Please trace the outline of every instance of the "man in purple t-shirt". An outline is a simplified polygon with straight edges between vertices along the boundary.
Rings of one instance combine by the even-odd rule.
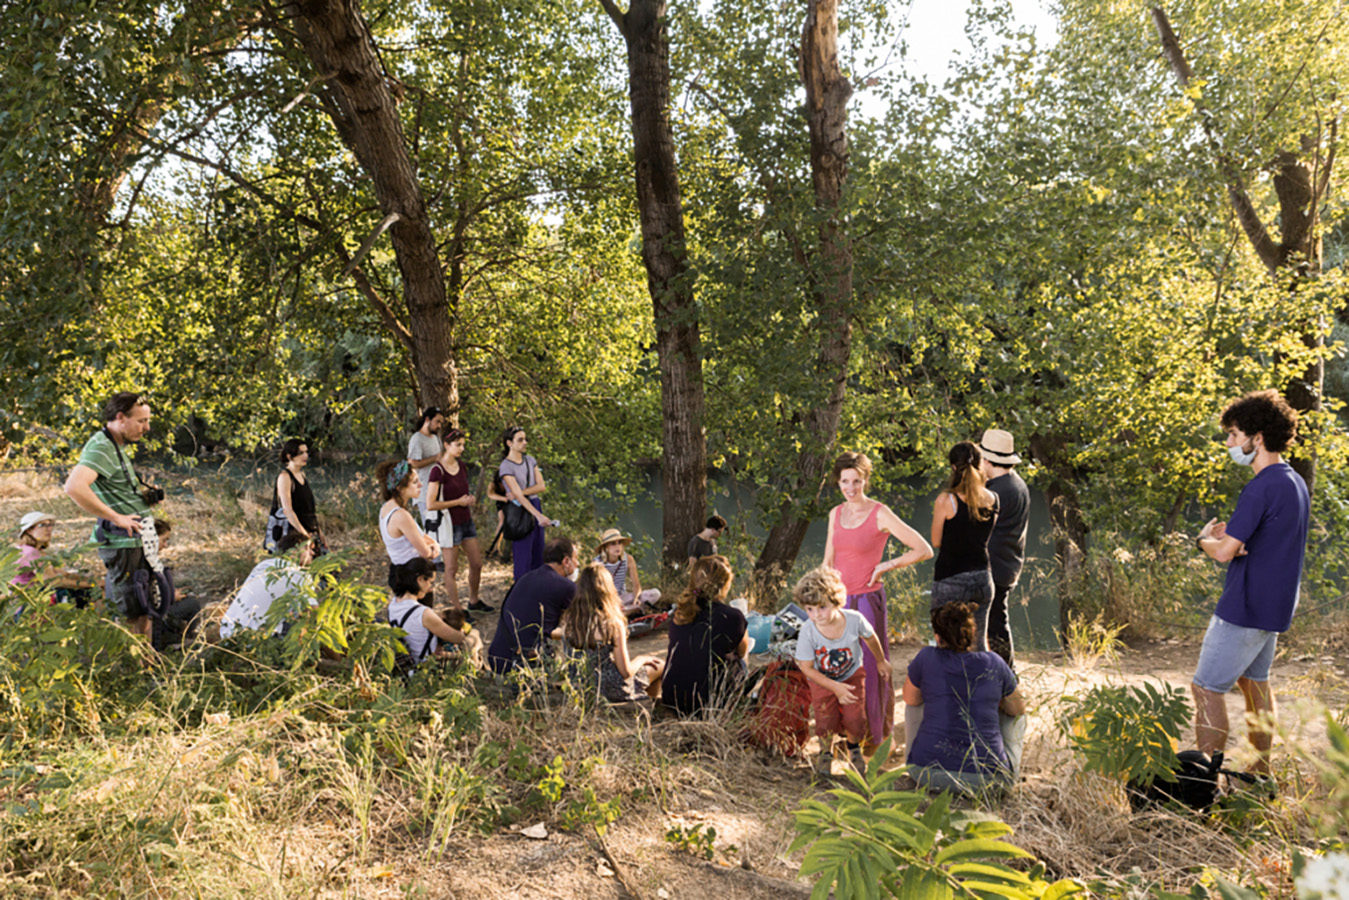
[[[1225,748],[1229,727],[1224,695],[1236,684],[1241,688],[1247,713],[1248,739],[1260,756],[1252,771],[1268,774],[1275,706],[1268,679],[1279,633],[1288,630],[1297,604],[1309,527],[1310,499],[1305,482],[1280,456],[1297,434],[1298,416],[1274,390],[1250,393],[1226,407],[1221,418],[1230,457],[1238,464],[1251,466],[1256,474],[1242,490],[1230,521],[1209,520],[1197,537],[1198,548],[1217,561],[1229,563],[1224,589],[1206,632],[1192,686],[1196,707],[1196,739],[1200,750],[1211,755]]]

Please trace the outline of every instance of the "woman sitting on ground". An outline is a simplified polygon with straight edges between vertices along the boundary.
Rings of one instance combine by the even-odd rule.
[[[425,659],[435,657],[446,658],[452,655],[443,648],[445,644],[466,645],[470,638],[463,632],[447,624],[439,613],[430,608],[429,596],[434,590],[436,569],[428,559],[417,557],[399,568],[393,577],[394,598],[387,607],[388,624],[406,632],[403,642],[410,657],[409,668],[413,669]]]
[[[661,694],[661,703],[683,715],[701,715],[705,708],[724,708],[737,696],[743,683],[750,644],[745,615],[724,602],[733,582],[733,573],[725,556],[716,555],[699,558],[694,564],[688,585],[677,600],[670,626],[666,671]]]
[[[902,694],[906,706],[907,762],[914,767],[912,774],[919,783],[935,790],[978,790],[1012,781],[1018,773],[1025,725],[1025,703],[1011,669],[995,652],[974,650],[976,630],[976,603],[949,603],[931,611],[937,646],[922,648],[910,663]]]
[[[415,517],[407,508],[408,502],[419,495],[421,485],[417,472],[404,460],[386,460],[377,467],[375,477],[385,501],[378,514],[379,531],[390,560],[388,583],[391,591],[397,591],[395,578],[398,568],[416,559],[436,560],[441,556],[441,547],[423,532]]]
[[[573,600],[562,616],[561,623],[554,635],[561,637],[577,678],[585,685],[597,685],[599,696],[613,704],[650,699],[659,695],[664,664],[655,656],[630,657],[627,642],[627,621],[622,612],[614,582],[602,564],[591,562],[580,571]]]
[[[612,528],[605,531],[600,538],[594,562],[601,564],[609,572],[619,596],[624,614],[629,617],[644,612],[659,601],[662,593],[657,589],[642,590],[635,558],[626,550],[632,539],[622,535],[618,529]]]
[[[38,580],[57,590],[52,596],[52,603],[69,598],[80,608],[84,608],[92,597],[91,590],[97,586],[96,582],[71,570],[61,570],[49,561],[44,562],[43,558],[50,547],[56,525],[54,517],[42,512],[30,512],[21,517],[18,532],[18,541],[14,546],[19,552],[19,573],[11,580],[11,584],[24,587]],[[21,607],[15,614],[16,619],[22,611]]]

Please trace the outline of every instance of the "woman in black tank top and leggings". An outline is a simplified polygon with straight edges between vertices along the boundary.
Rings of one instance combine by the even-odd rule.
[[[981,470],[981,452],[973,442],[963,441],[952,447],[948,457],[952,468],[948,483],[934,504],[931,545],[939,550],[935,564],[931,603],[932,609],[954,602],[972,602],[977,604],[975,650],[987,650],[987,627],[989,610],[995,591],[987,547],[999,510],[998,496],[985,487],[985,480]]]

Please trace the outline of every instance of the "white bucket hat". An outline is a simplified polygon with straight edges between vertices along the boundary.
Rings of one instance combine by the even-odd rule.
[[[1011,433],[998,429],[988,429],[983,433],[980,443],[980,449],[991,462],[1002,465],[1015,465],[1023,461],[1015,452],[1014,439]]]
[[[46,521],[55,521],[55,517],[40,511],[32,511],[23,515],[20,521],[18,533],[20,537],[39,523]]]

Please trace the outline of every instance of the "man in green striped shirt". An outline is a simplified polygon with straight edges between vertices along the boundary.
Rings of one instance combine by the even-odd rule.
[[[126,453],[129,445],[140,441],[150,431],[151,409],[137,393],[119,392],[108,399],[104,409],[105,427],[93,435],[83,448],[79,460],[66,481],[64,490],[82,509],[99,518],[92,537],[99,545],[99,554],[108,570],[106,593],[126,619],[128,630],[147,636],[151,634],[151,620],[134,588],[134,574],[140,569],[149,567],[142,550],[139,529],[141,517],[149,514],[149,508],[142,499],[134,469]]]

